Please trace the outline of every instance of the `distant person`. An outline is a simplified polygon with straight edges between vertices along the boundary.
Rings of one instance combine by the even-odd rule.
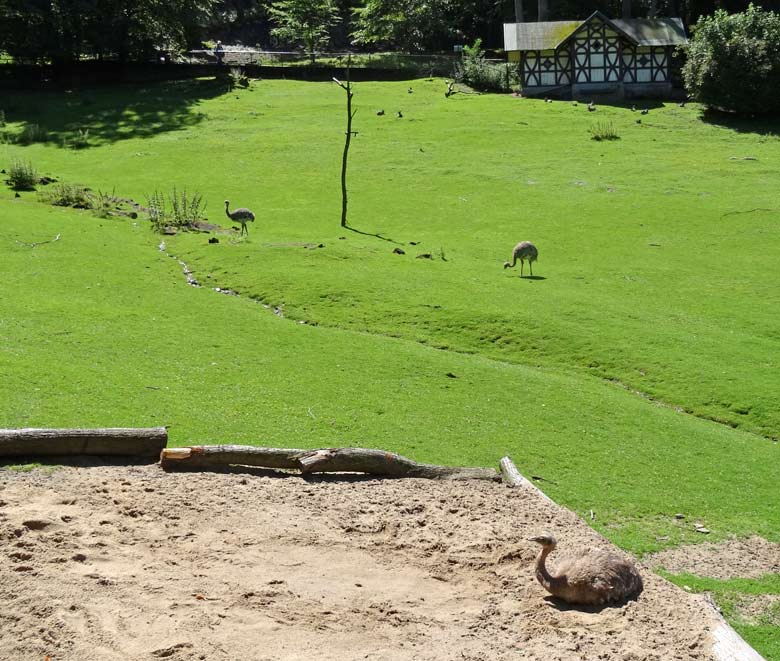
[[[214,49],[214,53],[217,65],[222,65],[223,63],[224,52],[221,41],[217,41]]]

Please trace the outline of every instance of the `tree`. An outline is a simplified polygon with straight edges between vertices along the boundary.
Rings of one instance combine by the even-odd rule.
[[[453,38],[457,35],[455,5],[455,0],[367,0],[365,6],[356,10],[357,21],[353,39],[358,44],[396,48],[406,51],[439,50],[450,46]]]
[[[0,48],[17,58],[64,65],[85,57],[105,57],[116,56],[123,60],[148,58],[161,49],[172,50],[183,49],[198,42],[215,0],[136,0],[132,3],[121,0],[0,0]]]
[[[342,194],[342,203],[341,226],[347,228],[347,219],[348,197],[346,181],[348,158],[348,154],[352,136],[358,134],[352,130],[352,121],[356,112],[352,107],[352,99],[354,95],[350,78],[350,73],[351,59],[348,57],[346,82],[345,83],[335,78],[332,79],[346,92],[346,100],[347,122],[345,136],[345,144],[342,157],[341,184]]]
[[[687,49],[687,60],[683,68],[683,76],[687,90],[695,99],[712,107],[748,115],[780,114],[780,14],[766,11],[751,4],[744,13],[730,15],[723,9],[710,16],[701,18],[693,28],[693,37]]]
[[[269,6],[269,12],[276,25],[272,30],[271,34],[286,43],[295,45],[302,44],[314,64],[316,50],[327,45],[330,39],[329,30],[338,22],[338,11],[331,0],[281,0]]]

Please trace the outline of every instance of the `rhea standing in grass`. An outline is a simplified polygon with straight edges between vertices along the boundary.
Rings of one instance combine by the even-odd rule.
[[[245,231],[248,237],[248,230],[246,226],[246,222],[254,222],[255,216],[253,212],[246,208],[238,208],[231,212],[229,208],[230,201],[225,200],[225,214],[233,221],[241,224],[241,233],[242,236]]]
[[[532,267],[532,263],[538,259],[538,251],[534,244],[528,241],[524,241],[517,244],[513,250],[512,255],[512,262],[504,262],[504,268],[511,268],[515,266],[518,259],[521,261],[521,277],[523,277],[523,269],[525,260],[529,261],[529,265],[531,276],[533,276]]]

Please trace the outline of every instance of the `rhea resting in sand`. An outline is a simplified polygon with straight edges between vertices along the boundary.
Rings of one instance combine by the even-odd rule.
[[[518,259],[521,261],[521,278],[523,275],[524,260],[528,260],[532,276],[533,276],[532,267],[532,263],[538,259],[538,251],[534,244],[528,241],[524,241],[517,244],[514,248],[512,254],[512,262],[504,262],[504,268],[510,268],[515,266]]]
[[[597,547],[584,548],[564,557],[555,565],[555,575],[551,575],[546,566],[546,559],[556,546],[557,540],[549,534],[530,538],[542,546],[535,562],[535,570],[536,578],[544,588],[554,596],[573,604],[599,605],[623,602],[639,594],[643,587],[642,579],[634,563],[615,554]]]

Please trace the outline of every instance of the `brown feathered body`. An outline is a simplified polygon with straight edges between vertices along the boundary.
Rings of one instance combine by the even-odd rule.
[[[524,241],[517,244],[514,248],[512,254],[512,262],[504,262],[504,268],[510,268],[514,267],[519,258],[521,265],[521,277],[523,274],[523,270],[525,261],[529,261],[529,266],[532,276],[532,263],[538,259],[538,251],[535,245],[528,241]]]
[[[643,588],[643,583],[638,570],[633,562],[614,553],[598,547],[590,547],[565,555],[556,562],[552,570],[548,571],[546,561],[547,556],[556,546],[556,539],[550,536],[532,538],[543,546],[535,561],[536,578],[545,589],[553,595],[567,602],[575,604],[598,605],[623,602],[639,594]]]
[[[231,220],[241,224],[241,234],[246,232],[248,236],[248,230],[246,226],[246,222],[254,222],[255,216],[253,212],[246,208],[241,208],[235,209],[231,212],[229,209],[229,201],[225,199],[225,213]]]

